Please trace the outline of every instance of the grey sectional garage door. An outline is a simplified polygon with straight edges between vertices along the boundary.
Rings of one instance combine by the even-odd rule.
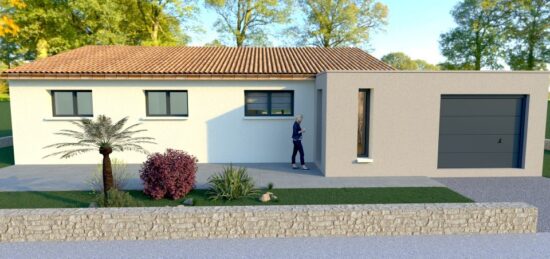
[[[522,150],[524,130],[524,120],[526,96],[522,95],[443,95],[441,101],[438,168],[518,168],[522,166]]]

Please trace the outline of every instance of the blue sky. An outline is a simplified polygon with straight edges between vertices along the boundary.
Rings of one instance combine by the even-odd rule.
[[[433,63],[438,63],[445,60],[440,54],[438,41],[440,34],[447,31],[455,25],[450,12],[453,6],[457,4],[460,0],[378,0],[389,7],[389,22],[383,32],[379,32],[372,35],[370,43],[372,49],[370,53],[379,58],[385,54],[392,52],[400,51],[404,52],[415,59],[423,59]],[[214,23],[217,17],[213,11],[201,7],[201,13],[198,19],[205,31],[202,33],[192,33],[193,40],[190,45],[202,45],[220,37],[214,27]]]

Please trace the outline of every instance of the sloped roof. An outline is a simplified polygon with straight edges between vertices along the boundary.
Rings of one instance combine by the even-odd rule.
[[[7,75],[31,75],[39,74],[43,76],[60,74],[99,75],[291,75],[296,74],[313,76],[320,72],[332,70],[359,71],[372,70],[393,70],[395,69],[358,48],[330,48],[302,47],[298,48],[282,47],[188,47],[179,46],[169,47],[122,46],[85,46],[11,69],[6,71]]]

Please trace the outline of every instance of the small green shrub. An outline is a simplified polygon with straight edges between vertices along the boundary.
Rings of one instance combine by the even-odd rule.
[[[114,158],[111,159],[112,169],[113,176],[114,188],[118,190],[122,190],[127,186],[128,182],[131,177],[131,175],[127,168],[127,165],[124,160]],[[87,181],[89,185],[94,193],[103,193],[103,182],[102,165],[98,164],[93,174]]]
[[[232,200],[259,195],[259,191],[255,188],[253,180],[247,173],[247,169],[241,167],[235,168],[231,165],[228,167],[224,168],[222,172],[211,176],[208,180],[210,187],[207,193],[210,199],[215,200]]]
[[[140,207],[144,204],[134,199],[129,193],[121,191],[114,189],[112,189],[107,192],[109,198],[107,203],[105,202],[105,198],[103,193],[99,193],[96,198],[96,202],[99,207]]]

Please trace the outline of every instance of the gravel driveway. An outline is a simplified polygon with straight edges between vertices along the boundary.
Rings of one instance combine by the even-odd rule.
[[[550,232],[550,178],[536,177],[495,177],[493,178],[432,178],[435,180],[444,184],[450,188],[478,202],[514,202],[518,201],[525,202],[538,207],[539,211],[538,232]]]

